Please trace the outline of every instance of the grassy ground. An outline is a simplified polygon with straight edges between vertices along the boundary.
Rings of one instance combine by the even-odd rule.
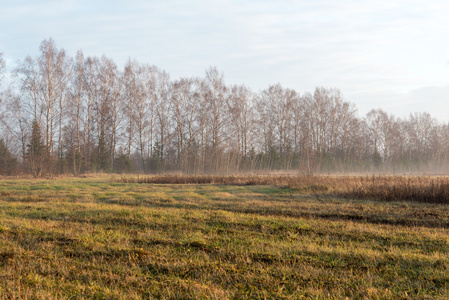
[[[185,185],[121,183],[107,177],[42,180],[0,180],[0,299],[84,299],[168,299],[172,298],[197,299],[273,298],[286,299],[314,298],[321,299],[447,299],[449,295],[449,206],[411,202],[388,202],[345,199],[306,193],[304,189],[284,188],[269,186]]]

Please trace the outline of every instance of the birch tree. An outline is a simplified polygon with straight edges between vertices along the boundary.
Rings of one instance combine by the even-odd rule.
[[[82,147],[83,143],[82,138],[83,132],[85,128],[83,121],[84,117],[85,105],[84,101],[85,97],[85,65],[84,56],[82,51],[78,51],[76,55],[74,64],[70,95],[70,101],[68,117],[69,121],[66,130],[67,135],[66,139],[67,143],[66,148],[68,152],[69,160],[69,164],[71,164],[71,169],[74,175],[79,174],[82,170],[81,166],[82,162]]]
[[[253,147],[254,143],[253,138],[253,133],[255,129],[255,113],[253,104],[254,96],[252,92],[246,87],[242,85],[238,86],[236,85],[231,88],[231,90],[228,102],[228,111],[230,115],[230,131],[234,133],[231,139],[238,154],[237,161],[237,168],[239,165],[241,160],[247,156],[249,152]]]

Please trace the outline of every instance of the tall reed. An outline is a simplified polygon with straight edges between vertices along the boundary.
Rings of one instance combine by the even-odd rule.
[[[232,175],[228,176],[210,175],[157,175],[155,176],[125,176],[118,179],[119,182],[128,183],[167,184],[200,184],[223,185],[270,185],[294,189],[304,193],[311,193],[357,199],[372,199],[386,201],[411,201],[431,203],[449,204],[449,177],[417,176],[318,176],[292,175]]]

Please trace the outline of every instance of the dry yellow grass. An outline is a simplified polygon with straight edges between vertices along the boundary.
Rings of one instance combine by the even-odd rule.
[[[112,182],[110,177],[97,178],[72,178],[45,180],[0,180],[0,299],[281,299],[365,299],[447,299],[449,295],[449,206],[414,202],[392,202],[357,200],[334,197],[324,191],[316,197],[310,188],[280,186],[169,184],[145,184]]]
[[[429,203],[436,203],[445,204],[449,203],[449,177],[443,176],[309,176],[287,175],[238,175],[226,176],[210,175],[206,176],[200,175],[159,175],[155,176],[123,176],[115,181],[131,183],[174,184],[200,184],[223,185],[269,185],[287,188],[293,188],[305,193],[313,194],[317,197],[321,195],[329,195],[354,199],[374,199],[386,201],[413,201]]]

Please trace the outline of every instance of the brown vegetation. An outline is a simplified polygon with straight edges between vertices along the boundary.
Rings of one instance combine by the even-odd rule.
[[[296,189],[319,196],[328,195],[356,199],[368,199],[388,201],[412,201],[428,203],[436,203],[445,204],[449,203],[449,177],[415,176],[318,176],[258,175],[204,176],[186,175],[159,175],[155,176],[124,176],[119,179],[120,182],[129,183],[177,184],[203,184],[226,185],[270,185]]]

